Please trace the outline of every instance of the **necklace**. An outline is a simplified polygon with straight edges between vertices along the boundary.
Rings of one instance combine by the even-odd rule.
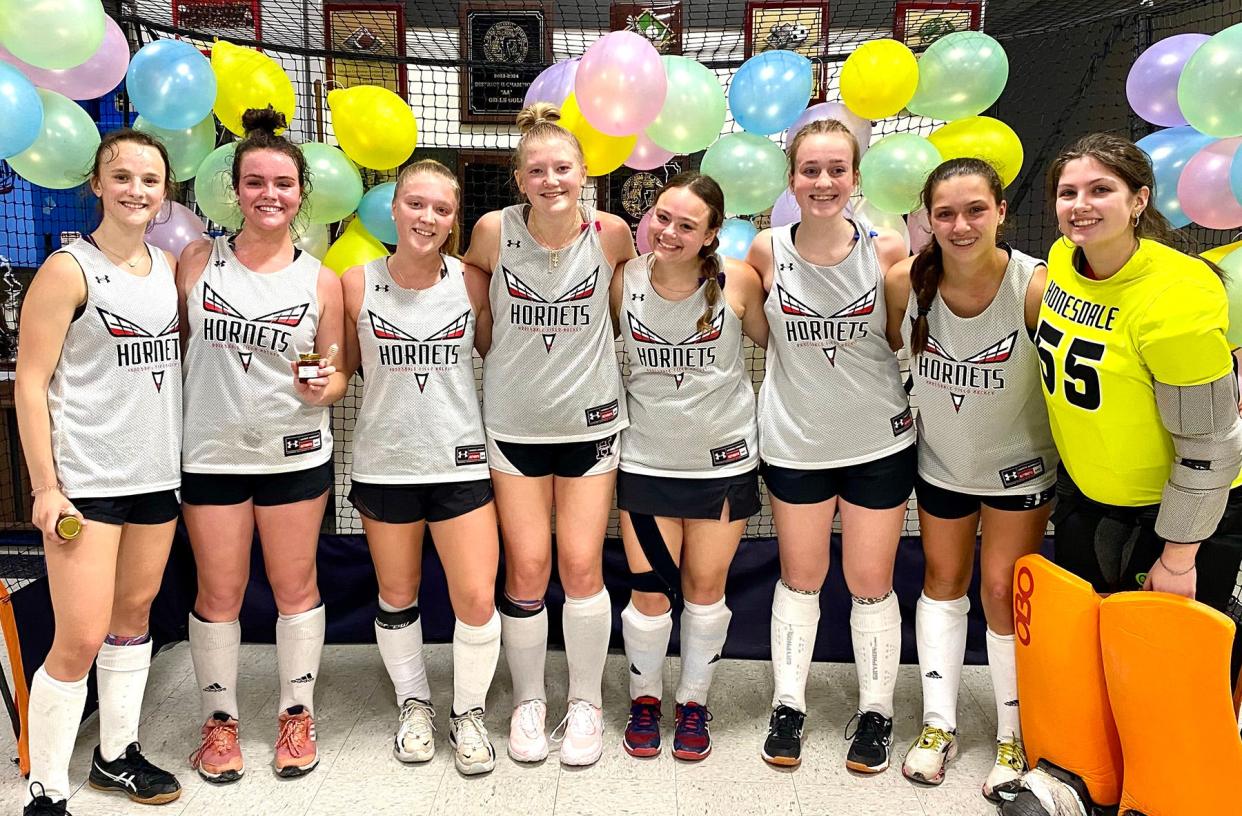
[[[120,254],[108,249],[91,236],[95,246],[108,255],[119,260],[131,269],[136,268],[143,258],[143,255],[138,255],[131,260]],[[146,254],[146,249],[144,245],[143,253]]]
[[[532,220],[528,219],[527,226],[532,235],[549,253],[549,274],[559,267],[561,252],[568,248],[567,244],[571,243],[576,235],[581,232],[584,224],[579,214],[579,219],[568,240],[553,242],[545,239],[543,235],[534,229]],[[550,249],[551,244],[560,248]]]
[[[648,255],[648,280],[654,287],[658,287],[675,294],[689,295],[697,291],[702,286],[702,278],[692,289],[678,289],[670,286],[655,279],[654,255]]]

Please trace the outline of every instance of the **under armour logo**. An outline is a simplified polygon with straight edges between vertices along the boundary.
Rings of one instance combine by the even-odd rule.
[[[100,284],[105,283],[110,283],[110,277],[106,275],[102,276],[96,276],[95,278],[96,282]]]
[[[630,296],[632,301],[645,301],[645,294],[639,293],[634,293]]]
[[[793,271],[793,263],[778,263],[778,271]]]
[[[521,240],[506,239],[506,246],[510,248],[521,248]]]
[[[389,284],[375,284],[374,291],[378,292],[382,291],[385,292],[389,292]]]
[[[225,259],[217,259],[213,265],[218,268],[223,268],[226,264]]]

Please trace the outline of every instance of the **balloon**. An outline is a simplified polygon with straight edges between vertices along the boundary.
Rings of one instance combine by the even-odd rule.
[[[203,161],[215,148],[215,120],[209,112],[202,121],[189,128],[171,130],[158,127],[140,115],[134,123],[134,129],[147,133],[161,141],[168,153],[174,176],[177,181],[186,181],[194,177]]]
[[[667,80],[659,53],[645,37],[630,31],[613,31],[599,38],[584,53],[574,79],[574,93],[583,116],[602,134],[619,137],[637,133],[652,123],[664,105],[667,89]]]
[[[380,170],[395,168],[407,159],[413,151],[417,141],[417,124],[410,106],[400,97],[388,89],[372,85],[362,85],[330,91],[327,98],[333,117],[333,127],[340,147],[351,160],[364,167]]]
[[[237,142],[231,142],[214,149],[201,163],[197,171],[194,182],[195,204],[202,213],[213,222],[230,230],[237,230],[241,227],[242,217],[236,193],[233,187],[231,172]]]
[[[556,63],[543,70],[530,85],[524,99],[523,107],[528,107],[538,102],[547,102],[560,108],[568,94],[573,91],[576,74],[581,58],[574,58]]]
[[[868,148],[871,140],[872,128],[871,122],[856,115],[843,104],[836,102],[823,102],[807,108],[789,128],[785,137],[784,143],[787,149],[798,131],[814,120],[834,119],[845,125],[854,136],[859,148],[859,158]]]
[[[1222,260],[1227,256],[1238,249],[1242,249],[1242,241],[1235,241],[1235,242],[1208,250],[1201,253],[1201,257],[1219,265]],[[1239,261],[1242,261],[1242,256],[1239,256]],[[1238,328],[1242,328],[1241,323]]]
[[[393,213],[393,202],[396,189],[396,182],[386,182],[372,188],[364,194],[358,207],[358,218],[369,233],[385,244],[396,245],[399,239]]]
[[[1158,209],[1175,228],[1186,227],[1192,219],[1185,214],[1178,196],[1178,185],[1187,162],[1201,149],[1213,141],[1212,137],[1199,133],[1189,126],[1182,126],[1154,132],[1135,143],[1148,154],[1152,161],[1156,185],[1155,192],[1155,202]]]
[[[111,17],[105,16],[103,41],[97,51],[82,64],[72,68],[56,70],[39,68],[21,61],[0,45],[0,61],[8,62],[21,71],[36,86],[55,91],[73,100],[89,100],[97,98],[116,88],[124,78],[129,61],[129,46],[124,34]]]
[[[840,92],[844,104],[857,115],[869,119],[882,119],[898,113],[913,98],[918,82],[918,63],[910,49],[894,39],[880,39],[864,43],[853,51],[843,64],[840,82]]]
[[[701,161],[701,171],[715,179],[724,191],[726,212],[742,215],[758,213],[771,207],[787,184],[787,166],[784,152],[775,144],[764,137],[744,132],[727,134],[709,147]]]
[[[351,267],[365,264],[372,260],[390,255],[385,246],[368,232],[359,219],[353,219],[343,233],[327,251],[322,259],[322,264],[342,276]]]
[[[718,138],[726,117],[726,104],[723,91],[714,72],[689,57],[665,55],[662,60],[667,79],[667,92],[664,104],[655,120],[646,128],[646,134],[654,144],[675,154],[690,154],[703,150]]]
[[[311,189],[303,203],[311,223],[325,224],[343,220],[357,209],[363,194],[363,185],[359,172],[339,148],[312,141],[301,146],[309,172]]]
[[[1172,36],[1155,43],[1140,55],[1131,68],[1126,83],[1126,95],[1132,109],[1143,119],[1156,125],[1177,126],[1188,124],[1178,104],[1178,81],[1187,61],[1200,46],[1211,39],[1209,35],[1193,33]]]
[[[29,148],[40,135],[44,115],[42,101],[34,85],[17,69],[7,64],[0,64],[0,160],[12,156]]]
[[[958,31],[946,35],[933,42],[918,60],[918,84],[914,94],[906,106],[912,113],[937,119],[952,120],[978,115],[995,103],[1004,89],[1009,75],[1009,64],[1005,51],[995,39],[980,31]]]
[[[907,216],[906,223],[911,253],[916,254],[933,240],[933,235],[927,210],[921,207]]]
[[[1242,203],[1242,152],[1236,153],[1231,166],[1229,178],[1231,190],[1236,200]]]
[[[100,0],[0,0],[0,45],[6,48],[18,59],[35,67],[49,69],[68,69],[82,64],[98,51],[104,39],[105,14]]]
[[[788,128],[805,109],[812,90],[813,74],[810,60],[798,53],[786,50],[769,50],[744,61],[729,85],[729,106],[737,123],[748,132],[764,135],[772,134]]]
[[[328,225],[318,224],[308,224],[298,237],[294,241],[295,246],[316,258],[322,260],[329,247],[330,241],[330,235]]]
[[[774,228],[801,222],[801,212],[795,196],[790,190],[786,189],[778,197],[772,208],[770,216],[770,226]]]
[[[1212,142],[1204,147],[1187,162],[1179,180],[1177,191],[1185,215],[1197,224],[1210,229],[1231,229],[1242,225],[1242,203],[1233,196],[1230,186],[1230,171],[1234,158],[1242,144],[1242,136]]]
[[[218,87],[213,110],[224,126],[236,135],[243,136],[242,115],[247,109],[261,109],[271,105],[291,122],[296,109],[296,101],[292,83],[282,67],[269,57],[254,50],[237,46],[222,39],[213,44],[211,61]]]
[[[179,40],[157,40],[146,45],[133,56],[126,74],[126,91],[135,109],[152,124],[167,129],[182,129],[192,127],[210,115],[216,96],[216,79],[209,62],[195,46]]]
[[[718,234],[720,244],[718,252],[721,256],[741,260],[745,259],[751,244],[758,232],[755,226],[748,220],[730,218],[724,222]]]
[[[879,229],[891,229],[898,233],[902,238],[907,251],[910,252],[911,244],[909,232],[904,219],[899,215],[878,209],[873,202],[869,201],[866,197],[862,197],[851,207],[847,215],[873,227]]]
[[[1177,100],[1182,114],[1190,125],[1203,133],[1220,138],[1242,135],[1242,82],[1238,81],[1242,73],[1242,22],[1222,30],[1196,49],[1187,61],[1178,82]]]
[[[1226,334],[1227,340],[1232,347],[1242,345],[1242,251],[1235,250],[1216,262],[1227,274],[1225,284],[1229,310],[1229,328]]]
[[[940,152],[929,140],[911,133],[896,133],[885,137],[875,143],[861,162],[862,188],[871,208],[895,214],[909,213],[919,207],[921,190],[928,176],[943,161]]]
[[[53,91],[38,88],[37,93],[42,102],[43,112],[42,123],[38,137],[26,150],[8,158],[8,163],[19,176],[39,186],[55,189],[66,189],[78,186],[85,182],[93,164],[94,156],[101,140],[97,127],[85,110],[75,102]]]
[[[643,255],[652,251],[649,236],[649,231],[653,210],[649,209],[640,219],[636,228],[636,246],[639,253]]]
[[[169,251],[176,259],[189,243],[202,237],[207,227],[201,218],[191,210],[180,203],[166,200],[146,236],[146,242]]]
[[[1016,133],[1005,122],[985,116],[974,116],[951,122],[934,131],[928,138],[941,154],[943,160],[967,157],[979,158],[991,164],[996,170],[1005,186],[1011,184],[1019,174],[1024,158],[1023,147]]]
[[[559,124],[575,135],[579,141],[583,150],[588,174],[594,176],[606,175],[617,169],[633,151],[637,141],[637,135],[623,136],[610,136],[599,131],[588,122],[579,109],[575,93],[570,93],[561,109],[561,117]]]
[[[649,170],[661,167],[676,155],[671,151],[665,150],[652,142],[644,132],[637,135],[637,142],[630,155],[625,162],[625,166],[638,170]]]

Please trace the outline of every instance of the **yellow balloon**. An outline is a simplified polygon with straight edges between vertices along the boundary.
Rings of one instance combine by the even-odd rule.
[[[355,218],[350,223],[340,237],[328,249],[322,260],[323,265],[334,271],[341,277],[350,267],[361,265],[378,258],[386,257],[390,254],[385,246],[368,232],[359,219]]]
[[[854,50],[843,64],[840,82],[840,92],[843,103],[855,114],[868,119],[882,119],[897,114],[912,99],[918,84],[918,64],[913,52],[905,45],[893,39],[880,39],[865,43]]]
[[[637,141],[637,134],[626,136],[612,136],[602,133],[591,125],[581,113],[574,93],[570,92],[560,109],[561,117],[559,124],[567,129],[577,137],[583,149],[588,174],[592,176],[606,175],[620,167],[632,152]]]
[[[296,99],[292,83],[282,67],[271,58],[256,51],[221,40],[213,43],[211,62],[217,83],[217,94],[213,109],[222,124],[233,133],[243,136],[242,116],[247,109],[261,109],[270,105],[285,115],[287,121],[292,122],[296,108]]]
[[[979,158],[992,164],[1006,186],[1012,183],[1020,172],[1024,158],[1023,147],[1016,133],[1004,122],[990,117],[973,116],[951,122],[934,131],[928,138],[939,150],[944,160],[966,157]]]
[[[338,143],[345,154],[358,165],[378,170],[390,169],[398,166],[409,157],[415,147],[417,139],[417,123],[411,107],[396,94],[385,88],[373,84],[333,90],[328,94],[327,101],[333,117],[333,126]]]
[[[1242,249],[1242,241],[1237,241],[1232,243],[1208,250],[1200,254],[1203,258],[1219,265],[1222,260],[1236,250]]]

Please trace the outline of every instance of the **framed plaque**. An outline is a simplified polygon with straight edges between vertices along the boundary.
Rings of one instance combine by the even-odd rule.
[[[748,0],[745,7],[744,42],[744,58],[770,50],[790,50],[803,55],[812,61],[814,73],[810,103],[823,102],[827,83],[824,57],[829,20],[829,2],[803,2],[783,0]]]
[[[640,220],[655,202],[667,181],[678,173],[691,168],[689,157],[676,155],[661,167],[650,170],[638,170],[622,167],[607,176],[607,185],[598,187],[600,198],[599,202],[600,208],[619,216],[630,226],[631,232],[635,231]]]
[[[527,88],[540,72],[553,62],[551,46],[551,6],[547,0],[465,0],[461,6],[461,56],[464,64],[461,74],[461,121],[465,123],[511,123],[522,107]]]
[[[513,175],[511,151],[460,151],[457,156],[457,171],[459,184],[462,192],[462,204],[460,216],[462,227],[462,247],[467,246],[472,229],[482,215],[489,211],[499,209],[517,203],[521,200]]]
[[[213,35],[217,38],[233,41],[248,41],[261,42],[261,21],[260,0],[172,0],[172,26]],[[210,58],[212,40],[187,39]]]
[[[682,10],[680,2],[655,0],[648,2],[618,2],[614,0],[610,7],[610,31],[628,30],[643,35],[662,54],[680,55],[682,51]]]
[[[982,21],[982,0],[897,0],[894,17],[894,38],[913,49],[923,49],[946,34],[967,30],[980,30]]]
[[[405,65],[399,62],[371,60],[367,57],[405,57],[405,17],[403,4],[394,2],[348,3],[326,1],[323,5],[325,46],[329,52],[357,53],[358,59],[328,57],[325,61],[325,73],[331,87],[344,88],[366,84],[387,88],[403,98],[407,98],[407,77]]]

